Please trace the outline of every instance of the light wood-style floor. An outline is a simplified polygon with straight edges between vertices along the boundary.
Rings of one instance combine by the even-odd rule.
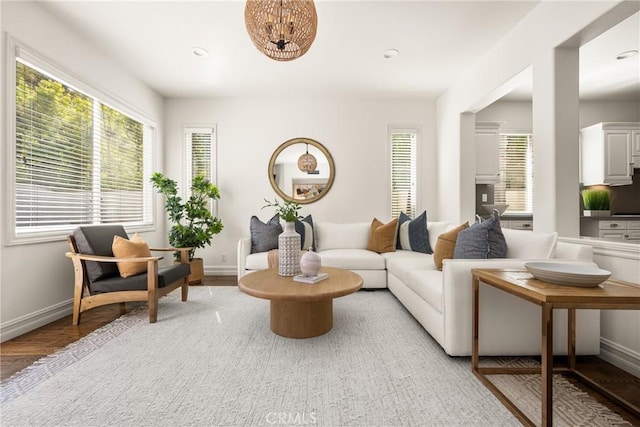
[[[71,315],[18,337],[0,344],[0,381],[4,381],[16,373],[43,357],[49,355],[114,320],[120,316],[119,305],[115,305],[100,307],[83,313],[82,321],[79,326],[72,326]],[[578,358],[578,365],[582,371],[613,392],[637,407],[640,407],[640,378],[635,377],[595,356]],[[640,427],[640,419],[587,386],[570,377],[570,381],[612,410],[619,414],[632,425]],[[206,276],[201,286],[237,286],[237,278],[234,276]],[[134,307],[133,303],[127,307]]]

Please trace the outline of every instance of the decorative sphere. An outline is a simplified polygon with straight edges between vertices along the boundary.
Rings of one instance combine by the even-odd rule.
[[[301,271],[303,275],[308,276],[317,276],[321,266],[321,257],[310,248],[309,251],[302,255],[300,262]]]

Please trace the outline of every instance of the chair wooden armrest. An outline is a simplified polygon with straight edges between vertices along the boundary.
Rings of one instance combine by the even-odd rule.
[[[70,258],[75,258],[86,261],[107,262],[156,262],[164,258],[160,256],[152,257],[121,258],[93,255],[77,253],[67,252],[64,255]]]
[[[180,252],[180,259],[181,263],[188,263],[189,261],[189,252],[193,249],[195,249],[193,247],[189,247],[179,248],[169,247],[171,248],[150,248],[150,251],[167,252]]]

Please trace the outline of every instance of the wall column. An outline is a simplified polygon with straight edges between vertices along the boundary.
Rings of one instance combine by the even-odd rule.
[[[578,149],[579,131],[579,47],[560,47],[544,53],[533,61],[533,143],[534,147],[533,190],[534,230],[545,232],[557,231],[560,236],[571,237],[579,237],[579,153]]]

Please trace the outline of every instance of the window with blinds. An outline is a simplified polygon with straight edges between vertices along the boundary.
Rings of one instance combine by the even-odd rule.
[[[504,203],[509,205],[505,213],[518,214],[532,214],[533,210],[533,143],[531,134],[500,134],[499,159],[500,174],[499,181],[494,188],[494,197],[495,203],[500,204]]]
[[[210,181],[215,184],[215,164],[214,160],[215,146],[215,127],[190,128],[185,128],[185,136],[186,156],[187,162],[186,166],[187,182],[187,188],[190,188],[194,177],[201,175]],[[210,205],[210,209],[214,207]]]
[[[416,207],[416,163],[417,129],[391,129],[389,133],[390,142],[391,176],[391,210],[392,218],[397,218],[403,212],[411,217],[415,217]]]
[[[17,56],[15,70],[15,147],[14,180],[15,238],[29,237],[71,230],[77,225],[115,223],[126,225],[147,225],[152,223],[150,187],[147,183],[150,172],[150,149],[151,127],[142,123],[88,95],[46,71],[42,65],[36,66]]]
[[[187,156],[187,174],[189,182],[189,188],[193,178],[200,174],[214,183],[213,159],[214,141],[215,132],[213,127],[210,128],[186,128],[185,133]]]

